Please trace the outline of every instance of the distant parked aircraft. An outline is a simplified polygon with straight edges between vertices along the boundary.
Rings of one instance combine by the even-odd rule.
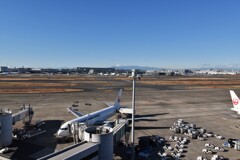
[[[232,99],[232,102],[234,107],[230,109],[237,112],[237,114],[240,114],[240,101],[238,97],[233,90],[230,90],[230,94]]]

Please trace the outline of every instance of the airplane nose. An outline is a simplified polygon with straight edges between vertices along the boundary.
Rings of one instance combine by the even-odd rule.
[[[61,132],[62,131],[58,130],[57,135],[60,136],[61,136]]]

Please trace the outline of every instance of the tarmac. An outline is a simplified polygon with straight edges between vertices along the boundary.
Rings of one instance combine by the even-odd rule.
[[[139,138],[145,136],[158,135],[167,139],[172,135],[176,135],[168,129],[179,119],[195,124],[199,127],[202,127],[214,133],[224,136],[226,140],[220,140],[214,137],[210,138],[206,141],[194,140],[190,140],[182,159],[191,160],[195,159],[201,155],[210,158],[210,156],[202,153],[205,143],[212,143],[219,147],[229,138],[240,138],[240,129],[235,126],[240,125],[239,115],[229,109],[232,108],[231,98],[229,93],[229,89],[234,89],[236,93],[240,96],[240,77],[223,77],[230,81],[233,79],[239,83],[232,86],[228,84],[228,88],[224,87],[209,87],[209,85],[175,84],[168,85],[164,84],[154,84],[155,79],[151,79],[152,84],[136,82],[136,115],[152,116],[153,121],[140,121],[136,122],[135,133],[135,142],[137,143]],[[21,159],[35,159],[31,155],[36,155],[40,156],[44,154],[62,149],[74,143],[72,142],[63,142],[56,138],[55,134],[62,122],[75,118],[72,114],[68,113],[66,108],[76,104],[78,105],[77,109],[86,114],[106,107],[105,103],[113,104],[115,100],[117,93],[120,88],[124,88],[123,95],[121,101],[121,105],[131,107],[132,93],[131,88],[132,84],[131,79],[124,78],[122,79],[111,77],[103,78],[97,78],[91,81],[87,79],[83,80],[58,80],[50,83],[66,83],[77,84],[69,87],[82,90],[77,92],[57,93],[25,93],[0,94],[0,109],[8,108],[16,112],[22,104],[32,104],[34,112],[33,121],[42,120],[46,122],[44,128],[47,132],[26,141],[37,149],[31,153],[22,155],[20,148],[23,150],[20,145],[18,153],[11,154],[10,158]],[[232,160],[240,159],[240,152],[229,148],[227,152],[216,152]],[[120,152],[115,155],[115,159],[125,159],[124,155]],[[47,83],[48,80],[35,80],[29,82],[40,83]],[[22,127],[22,123],[18,122],[13,128],[18,128]],[[0,81],[6,82],[6,80],[0,78]],[[155,148],[156,153],[161,148]],[[30,81],[19,80],[25,83]],[[164,81],[169,78],[164,77]],[[6,85],[3,89],[8,89]],[[42,86],[33,86],[37,88]],[[114,115],[111,119],[115,119]],[[155,152],[154,158],[157,156]],[[181,136],[179,133],[177,136]]]

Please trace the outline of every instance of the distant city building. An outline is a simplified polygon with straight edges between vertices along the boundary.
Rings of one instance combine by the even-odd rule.
[[[116,69],[114,68],[97,68],[91,67],[93,68],[89,67],[77,67],[77,72],[83,74],[88,74],[90,71],[91,70],[95,71],[93,72],[97,74],[98,73],[112,73],[116,71]]]
[[[46,68],[45,69],[41,69],[41,72],[44,73],[55,74],[61,71],[60,70],[60,69]]]
[[[161,70],[147,70],[144,75],[159,76],[166,76],[164,75],[169,76],[177,76],[184,75],[184,70],[171,70],[163,69]],[[190,73],[193,73],[189,71],[187,71]]]
[[[217,70],[211,69],[209,70],[197,70],[196,69],[195,74],[200,75],[205,75],[203,74],[208,75],[235,75],[238,73],[235,71],[231,71]]]
[[[64,74],[68,74],[71,73],[71,69],[67,68],[64,68],[60,70],[60,73]]]
[[[118,75],[130,76],[132,71],[129,69],[111,68],[107,68],[87,67],[67,68],[63,68],[59,69],[55,68],[27,68],[23,67],[17,68],[10,68],[6,66],[0,66],[0,73],[3,74],[16,74],[20,73],[35,74],[83,74],[95,74],[105,76],[120,76]],[[180,76],[184,75],[188,76],[201,75],[233,75],[240,74],[240,71],[229,70],[211,69],[196,70],[184,69],[168,69],[150,70],[146,70],[136,69],[136,74],[138,74],[146,76]]]
[[[184,71],[185,76],[186,75],[192,75],[194,72],[192,70],[186,69]]]
[[[88,73],[89,74],[93,74],[94,73],[94,69],[90,69]]]
[[[155,70],[148,70],[144,73],[147,75],[152,75],[157,73],[157,71]]]
[[[9,72],[9,68],[6,66],[0,66],[0,72]]]
[[[14,73],[18,73],[19,72],[18,68],[14,67],[15,68],[9,68],[9,72]]]
[[[39,68],[31,68],[31,73],[42,73],[42,70]]]
[[[33,68],[27,68],[21,67],[23,68],[18,68],[18,72],[21,73],[31,73],[32,69]]]

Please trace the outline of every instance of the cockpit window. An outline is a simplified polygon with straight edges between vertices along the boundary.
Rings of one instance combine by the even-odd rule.
[[[67,130],[69,128],[60,128],[60,130]]]

